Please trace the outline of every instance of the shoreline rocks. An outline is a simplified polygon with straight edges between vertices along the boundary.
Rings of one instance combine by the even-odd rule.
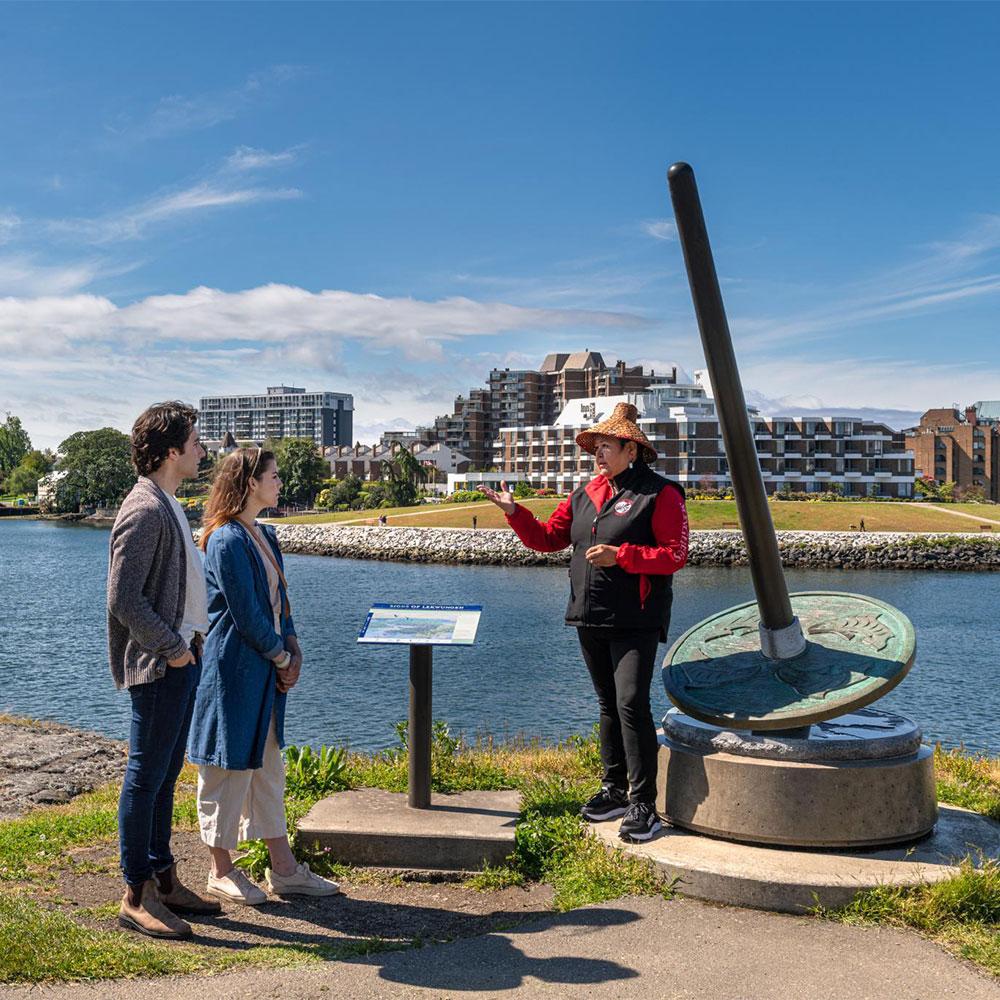
[[[93,733],[52,722],[24,719],[0,715],[0,821],[18,817],[38,805],[63,804],[80,794],[122,777],[127,761],[127,744]]]
[[[376,560],[475,565],[528,566],[567,565],[570,552],[541,553],[526,549],[511,531],[503,529],[431,528],[282,524],[275,525],[284,553]],[[963,533],[919,533],[786,531],[777,533],[784,566],[806,568],[1000,570],[1000,537]],[[742,532],[733,530],[692,531],[689,546],[689,566],[744,566],[748,564]]]

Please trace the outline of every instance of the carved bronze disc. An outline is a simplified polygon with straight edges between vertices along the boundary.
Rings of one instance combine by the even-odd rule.
[[[755,601],[729,609],[700,622],[681,636],[669,650],[662,670],[665,689],[672,702],[693,718],[723,727],[763,730],[788,729],[823,721],[871,704],[894,688],[909,671],[915,656],[915,634],[909,619],[893,606],[863,595],[834,592],[805,592],[790,595],[793,611],[800,621],[807,643],[806,652],[791,660],[769,660],[760,652],[758,607]]]

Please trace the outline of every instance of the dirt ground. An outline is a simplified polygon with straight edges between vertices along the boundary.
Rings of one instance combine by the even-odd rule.
[[[415,939],[427,943],[470,937],[509,927],[550,911],[552,887],[540,885],[483,893],[464,887],[457,877],[426,873],[375,873],[368,870],[358,872],[358,878],[341,881],[341,894],[333,897],[305,897],[273,898],[259,908],[225,903],[222,915],[204,918],[184,917],[193,925],[195,944],[240,949],[263,945],[273,946],[347,943],[373,937],[409,943]],[[117,865],[117,845],[106,844],[73,851],[73,866],[61,873],[54,897],[63,909],[86,924],[103,929],[116,928],[117,905],[122,891]],[[172,844],[181,880],[193,887],[204,888],[208,867],[207,854],[196,833],[182,832],[173,835]]]

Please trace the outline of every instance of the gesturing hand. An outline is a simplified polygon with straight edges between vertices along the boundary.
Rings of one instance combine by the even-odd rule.
[[[501,490],[498,492],[489,487],[483,485],[479,487],[480,491],[493,503],[501,509],[506,515],[510,515],[515,511],[516,507],[512,494],[505,481],[501,481]]]
[[[590,564],[601,567],[609,567],[616,564],[617,558],[618,547],[605,544],[598,544],[587,549],[585,557]]]

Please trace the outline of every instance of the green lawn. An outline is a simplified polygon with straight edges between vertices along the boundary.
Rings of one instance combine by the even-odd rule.
[[[968,504],[908,504],[862,501],[842,502],[773,501],[769,504],[777,530],[850,531],[864,521],[866,531],[943,532],[979,532],[979,524],[997,521],[990,529],[1000,532],[1000,506]],[[389,527],[472,527],[472,517],[476,516],[478,528],[505,528],[506,523],[498,508],[484,501],[473,504],[444,504],[376,511],[358,511],[287,518],[273,523],[339,523],[374,524],[379,513],[387,514]],[[733,529],[739,527],[735,501],[715,500],[690,500],[687,504],[690,525],[693,530]],[[562,498],[542,498],[524,502],[538,518],[546,520]],[[979,521],[957,516],[949,511],[971,514]]]
[[[279,966],[344,958],[422,943],[366,937],[366,928],[358,926],[355,937],[333,938],[325,944],[287,943],[249,948],[151,941],[113,930],[118,886],[112,863],[106,872],[110,901],[81,908],[64,898],[60,875],[87,862],[74,856],[82,846],[115,844],[117,787],[108,786],[65,805],[37,808],[25,817],[0,824],[0,983],[38,983],[216,972],[243,966]],[[439,792],[472,789],[516,788],[521,791],[521,809],[515,836],[515,849],[502,866],[475,875],[465,884],[483,892],[542,880],[554,888],[553,908],[564,909],[634,894],[671,896],[672,885],[646,862],[617,850],[610,852],[586,833],[578,808],[598,784],[601,765],[596,738],[573,738],[559,745],[481,742],[470,746],[436,722],[432,749],[434,789]],[[994,859],[975,869],[967,861],[957,876],[935,885],[867,891],[845,910],[822,915],[847,922],[904,926],[922,933],[995,975],[1000,975],[1000,868]],[[290,825],[318,798],[341,787],[377,787],[399,792],[407,786],[408,760],[404,743],[376,754],[338,752],[289,767],[287,802]],[[936,749],[938,799],[1000,818],[1000,761]],[[357,883],[377,875],[356,869],[345,869],[305,843],[295,847],[316,871]],[[180,779],[174,817],[175,829],[194,829],[194,769],[188,766]],[[249,856],[263,856],[256,846]]]

